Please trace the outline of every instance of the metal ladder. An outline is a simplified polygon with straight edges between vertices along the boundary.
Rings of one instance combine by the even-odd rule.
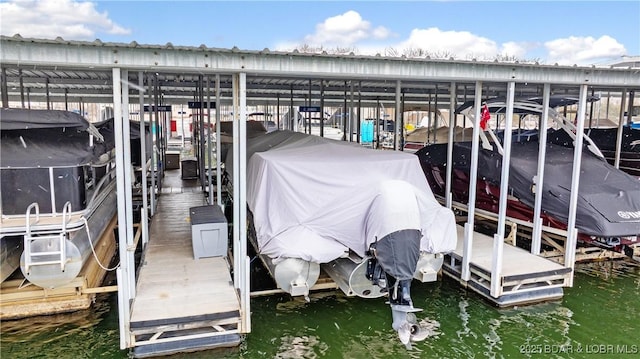
[[[66,255],[67,225],[71,216],[71,202],[66,202],[63,208],[61,230],[53,234],[32,234],[31,230],[32,220],[32,210],[35,209],[35,225],[39,220],[39,204],[34,202],[26,209],[26,233],[24,236],[24,266],[25,272],[29,273],[32,266],[59,264],[61,271],[64,271],[67,260]]]

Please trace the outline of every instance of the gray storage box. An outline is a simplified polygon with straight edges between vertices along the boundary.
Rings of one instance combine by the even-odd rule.
[[[181,175],[183,180],[188,179],[197,179],[198,177],[198,165],[197,160],[193,159],[185,159],[181,161],[181,166],[182,170]]]
[[[176,169],[180,169],[180,152],[178,151],[167,151],[166,154],[166,162],[165,169],[167,170]]]
[[[228,230],[226,218],[218,205],[209,205],[190,208],[190,215],[192,234],[192,243],[194,256],[196,259],[204,257],[226,256],[228,244]]]

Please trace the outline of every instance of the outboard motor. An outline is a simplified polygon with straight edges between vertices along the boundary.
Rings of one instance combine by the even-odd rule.
[[[387,291],[393,319],[392,328],[397,331],[400,339],[407,349],[411,349],[411,341],[417,341],[425,339],[427,334],[417,323],[414,313],[422,310],[413,306],[410,293],[410,289],[420,252],[420,244],[421,232],[417,230],[400,230],[386,236],[372,244],[368,253],[371,257],[368,262],[367,273],[367,278]]]
[[[398,332],[400,340],[410,350],[412,341],[422,340],[426,338],[426,332],[420,328],[413,313],[422,310],[413,307],[410,293],[410,289],[420,255],[420,247],[422,235],[420,228],[420,213],[414,189],[409,183],[402,181],[385,181],[381,186],[379,194],[372,203],[366,225],[368,238],[374,238],[373,242],[369,244],[367,270],[367,278],[379,286],[385,289],[388,294],[393,319],[392,328]]]

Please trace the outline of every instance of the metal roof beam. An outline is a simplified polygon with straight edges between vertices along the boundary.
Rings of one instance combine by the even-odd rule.
[[[42,66],[55,66],[71,68],[83,68],[108,69],[116,66],[133,70],[162,71],[176,71],[198,74],[226,74],[243,72],[253,75],[286,75],[290,77],[340,79],[344,80],[364,78],[370,79],[442,81],[469,82],[480,78],[484,81],[541,83],[584,85],[602,85],[632,88],[640,88],[640,69],[595,68],[491,62],[418,59],[387,58],[370,56],[336,56],[328,55],[228,50],[202,47],[174,47],[144,46],[95,42],[83,42],[52,40],[28,40],[20,38],[1,36],[0,43],[3,50],[0,59],[3,64],[32,67]]]

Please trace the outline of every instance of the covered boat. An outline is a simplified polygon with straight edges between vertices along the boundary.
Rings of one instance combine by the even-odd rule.
[[[393,327],[398,331],[404,344],[409,344],[412,330],[417,328],[408,313],[415,311],[410,296],[410,284],[414,277],[424,281],[434,281],[442,263],[442,254],[455,249],[457,237],[453,212],[438,203],[429,188],[415,156],[399,152],[370,150],[355,144],[287,131],[276,131],[247,140],[247,204],[252,215],[255,232],[254,244],[280,288],[294,295],[306,295],[317,279],[320,265],[347,294],[370,298],[388,295],[394,319]],[[233,159],[227,157],[225,169],[232,174]]]
[[[95,126],[78,114],[72,112],[52,110],[0,109],[1,150],[0,165],[2,217],[1,229],[3,257],[3,281],[15,268],[4,268],[5,263],[19,263],[6,249],[11,249],[20,257],[19,264],[26,279],[36,285],[46,288],[56,288],[72,281],[78,274],[93,251],[93,247],[116,213],[115,173],[113,163],[114,146],[113,135],[108,121]]]
[[[420,127],[406,134],[404,141],[403,151],[409,153],[414,153],[428,144],[435,143],[447,143],[448,139],[449,127],[444,126],[434,129],[427,127]],[[466,134],[467,137],[471,136],[472,129],[456,126],[454,131],[456,138],[462,138]]]
[[[585,130],[585,132],[594,142],[599,147],[605,158],[610,164],[615,165],[616,152],[619,152],[619,168],[635,177],[640,178],[640,128],[634,128],[631,126],[622,126],[620,150],[616,148],[618,132],[618,128],[594,128]],[[562,133],[559,139],[567,139]]]
[[[520,130],[515,130],[511,147],[507,215],[522,220],[532,222],[536,192],[542,192],[542,215],[545,225],[563,229],[567,227],[572,176],[575,127],[552,108],[557,106],[576,104],[578,99],[556,96],[551,96],[549,117],[555,121],[555,128],[543,129],[548,132],[543,187],[539,189],[536,183],[539,144],[537,131],[518,136]],[[606,162],[600,150],[589,137],[584,136],[576,220],[579,241],[631,254],[634,246],[640,244],[640,181]],[[476,207],[496,213],[498,212],[502,158],[501,136],[489,129],[480,133],[483,144],[478,152],[478,174]],[[436,195],[445,196],[445,183],[447,155],[447,144],[431,144],[416,152],[431,188]],[[472,142],[455,142],[453,146],[452,195],[454,201],[468,204],[471,154]],[[525,116],[532,115],[539,116],[542,112],[541,98],[516,99],[513,113]],[[492,113],[503,113],[506,107],[504,99],[491,99],[486,101],[487,109]],[[464,104],[456,111],[470,117],[473,113],[473,102]]]

